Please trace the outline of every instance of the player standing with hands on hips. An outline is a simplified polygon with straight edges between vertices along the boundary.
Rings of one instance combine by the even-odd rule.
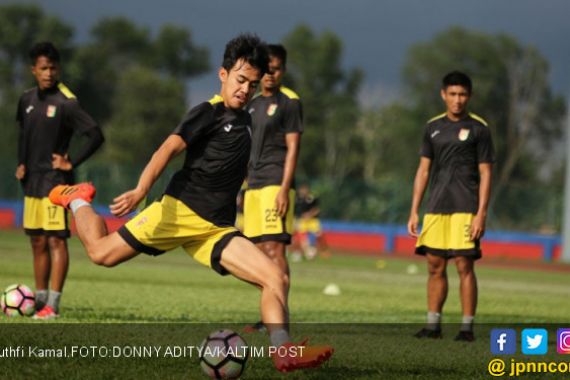
[[[33,315],[35,319],[50,319],[58,317],[60,299],[68,269],[69,257],[66,239],[70,236],[67,213],[63,207],[53,205],[47,197],[52,187],[62,184],[74,184],[73,170],[86,160],[100,147],[104,140],[101,130],[95,122],[80,106],[74,94],[62,83],[58,81],[60,70],[60,56],[55,46],[49,42],[42,42],[35,45],[30,51],[31,71],[36,81],[37,86],[25,92],[19,100],[17,111],[17,120],[19,125],[18,164],[15,175],[22,184],[25,196],[23,225],[26,234],[30,236],[34,259],[37,313]],[[68,153],[71,139],[74,134],[81,134],[86,140],[79,152],[72,158]]]

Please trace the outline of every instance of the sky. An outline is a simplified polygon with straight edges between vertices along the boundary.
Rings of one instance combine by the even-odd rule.
[[[555,93],[570,95],[570,78],[567,71],[570,66],[570,21],[570,0],[321,0],[244,0],[240,1],[220,0],[104,0],[90,1],[68,0],[19,0],[18,3],[35,3],[43,7],[46,13],[59,17],[74,27],[79,42],[88,40],[90,28],[102,17],[123,16],[154,31],[166,22],[186,27],[192,31],[194,42],[209,47],[213,67],[219,64],[225,43],[240,32],[255,32],[268,42],[278,42],[295,27],[303,22],[318,33],[328,30],[337,34],[344,43],[343,67],[364,69],[365,79],[360,97],[365,105],[372,106],[387,103],[401,94],[401,80],[400,71],[410,45],[429,41],[434,35],[454,25],[488,33],[508,33],[524,44],[534,45],[550,63],[550,80]],[[190,102],[196,103],[210,97],[219,87],[215,71],[211,72],[189,82]],[[15,2],[0,0],[1,5]]]

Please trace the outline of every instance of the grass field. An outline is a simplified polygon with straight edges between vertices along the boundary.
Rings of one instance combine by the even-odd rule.
[[[526,326],[554,328],[554,324],[570,326],[570,277],[567,272],[499,267],[482,264],[477,267],[480,292],[476,334],[478,339],[472,344],[452,342],[461,316],[455,267],[450,267],[450,292],[444,313],[444,338],[440,341],[419,341],[410,337],[425,319],[425,265],[423,261],[381,256],[375,258],[333,254],[332,258],[292,264],[292,285],[290,297],[292,332],[296,339],[309,335],[316,342],[335,345],[336,353],[324,368],[282,375],[273,370],[269,358],[251,358],[243,378],[339,379],[402,378],[488,378],[487,365],[490,358],[488,330],[495,326],[511,327]],[[6,335],[4,341],[16,345],[47,344],[54,339],[62,344],[86,344],[95,341],[120,344],[172,344],[185,336],[198,344],[209,331],[229,327],[239,330],[242,325],[259,319],[258,290],[231,277],[222,277],[195,262],[182,251],[174,251],[157,258],[142,255],[111,270],[90,263],[77,239],[70,239],[71,264],[61,308],[62,317],[55,322],[41,323],[29,319],[0,317],[1,329]],[[75,358],[66,360],[50,358],[7,359],[0,356],[0,362],[11,378],[27,378],[26,374],[39,368],[59,377],[68,370],[72,378],[204,378],[195,360],[184,360],[116,358]],[[33,286],[32,261],[28,239],[19,231],[0,231],[0,288],[18,282]],[[323,295],[323,289],[330,283],[338,284],[342,292],[337,296]],[[250,344],[268,345],[265,335],[245,336]],[[556,352],[554,332],[550,350]],[[420,270],[411,274],[413,265]]]

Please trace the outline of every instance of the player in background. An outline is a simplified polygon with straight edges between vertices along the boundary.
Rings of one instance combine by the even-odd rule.
[[[30,236],[32,248],[36,291],[36,319],[50,319],[59,316],[59,305],[68,269],[69,261],[67,239],[70,235],[67,213],[64,208],[51,204],[47,197],[50,190],[58,184],[72,184],[74,180],[73,171],[99,148],[104,140],[101,130],[95,122],[80,106],[75,96],[63,83],[59,82],[60,64],[59,52],[51,42],[42,42],[33,46],[30,52],[31,70],[37,85],[33,88],[26,91],[20,98],[17,109],[17,121],[19,125],[18,163],[15,175],[21,182],[25,196],[23,225],[26,234]],[[83,135],[86,141],[74,157],[69,156],[70,141],[74,133]]]
[[[463,316],[460,331],[454,339],[460,341],[474,341],[473,324],[477,303],[477,282],[474,269],[475,260],[481,258],[480,239],[484,233],[491,187],[491,173],[495,155],[490,131],[484,119],[466,110],[472,94],[472,84],[470,78],[463,73],[455,71],[444,76],[441,91],[441,96],[446,106],[446,112],[429,120],[425,129],[420,153],[421,157],[414,182],[412,203],[408,225],[409,234],[417,238],[416,253],[426,256],[429,275],[427,286],[427,300],[428,306],[427,325],[414,336],[421,338],[441,338],[441,315],[448,291],[447,266],[449,260],[454,258],[460,281],[460,293]],[[430,192],[421,234],[418,234],[419,208],[430,177]]]
[[[269,330],[271,345],[279,347],[304,346],[303,354],[293,356],[290,349],[284,357],[276,354],[272,357],[276,369],[283,372],[318,366],[332,355],[333,349],[328,346],[308,346],[304,343],[294,344],[289,335],[287,298],[288,278],[275,263],[268,258],[234,227],[236,212],[236,197],[246,176],[251,144],[251,117],[243,108],[251,98],[268,64],[266,45],[253,35],[241,35],[226,44],[222,66],[218,73],[221,84],[220,94],[190,110],[175,130],[156,151],[143,171],[136,188],[116,197],[110,207],[113,214],[120,217],[134,210],[147,193],[170,161],[179,154],[186,150],[185,164],[172,178],[161,200],[152,204],[128,222],[116,232],[108,234],[103,220],[90,205],[96,189],[90,184],[55,187],[49,195],[52,202],[70,208],[74,215],[79,236],[91,260],[100,265],[111,267],[133,258],[142,252],[152,255],[159,255],[180,246],[196,260],[223,275],[228,273],[259,288],[261,292],[261,316]]]
[[[243,216],[244,207],[245,189],[246,185],[244,182],[244,184],[238,193],[236,200],[236,216],[235,225],[238,230],[242,232],[243,232],[244,222],[244,214]]]
[[[321,224],[319,218],[320,211],[319,204],[319,200],[310,190],[309,185],[303,184],[298,187],[295,205],[295,235],[291,247],[291,259],[299,261],[303,256],[310,260],[315,258],[319,254],[326,258],[330,257],[330,253],[323,234]]]
[[[252,118],[252,145],[248,176],[248,189],[245,195],[244,222],[244,234],[260,248],[280,269],[283,274],[289,277],[289,267],[286,256],[286,245],[290,244],[293,226],[295,191],[294,176],[299,152],[301,135],[303,131],[301,102],[298,95],[281,84],[286,69],[287,53],[282,45],[269,45],[269,70],[261,80],[261,91],[250,103],[247,108]],[[259,330],[263,329],[263,325],[259,322],[249,327],[245,331]]]

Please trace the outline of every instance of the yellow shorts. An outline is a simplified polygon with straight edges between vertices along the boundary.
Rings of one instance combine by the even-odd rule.
[[[481,258],[480,242],[478,239],[474,241],[470,239],[470,230],[473,219],[475,215],[468,213],[456,213],[454,214],[426,214],[424,217],[422,230],[416,244],[416,253],[423,255],[427,253],[448,258],[459,256],[464,256],[476,259]]]
[[[244,225],[244,217],[243,212],[237,212],[236,216],[236,220],[235,225],[238,230],[243,231]]]
[[[23,226],[27,235],[40,235],[55,236],[67,239],[70,235],[69,226],[69,214],[63,207],[52,204],[47,197],[41,198],[29,197],[27,195],[24,199],[24,209]]]
[[[244,209],[244,233],[249,239],[255,243],[267,241],[277,241],[290,245],[293,226],[295,199],[295,190],[291,189],[289,192],[289,205],[285,218],[279,218],[275,206],[275,200],[281,186],[267,186],[259,189],[248,189],[245,194]]]
[[[321,234],[321,224],[319,218],[298,218],[296,221],[296,231],[300,233],[311,233],[317,235]]]
[[[118,231],[122,238],[134,249],[141,252],[156,256],[180,246],[198,262],[215,270],[219,273],[224,275],[229,273],[220,265],[222,251],[234,236],[244,236],[234,227],[219,227],[202,218],[182,202],[165,194],[160,201],[153,203],[119,229]]]

